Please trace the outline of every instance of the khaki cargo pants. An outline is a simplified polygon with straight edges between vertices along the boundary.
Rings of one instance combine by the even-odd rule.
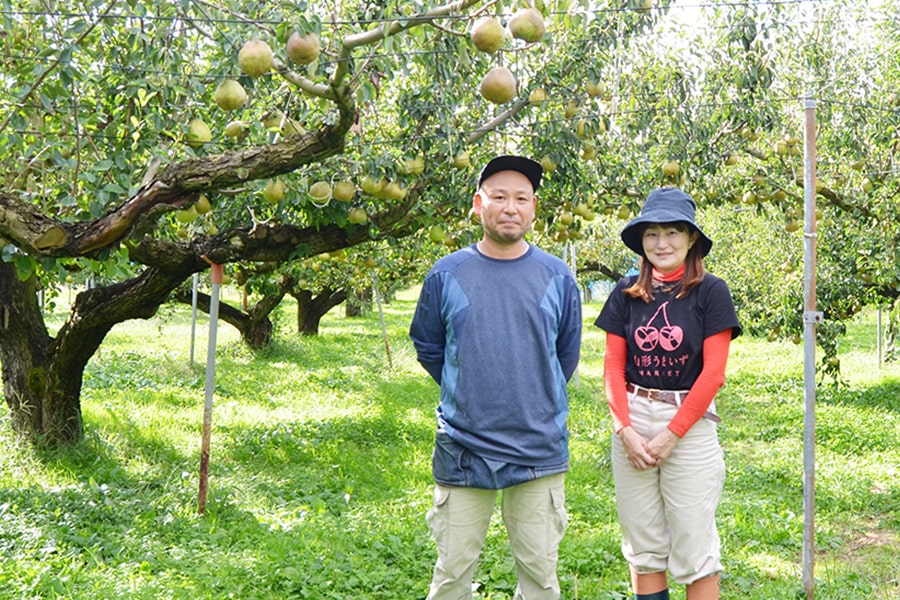
[[[567,524],[567,516],[564,505],[564,474],[554,474],[502,489],[502,513],[515,563],[518,583],[514,600],[556,600],[561,597],[557,574],[558,548]],[[434,504],[426,517],[436,543],[438,556],[427,600],[469,600],[473,598],[472,583],[475,570],[495,506],[498,490],[493,490],[435,485]]]

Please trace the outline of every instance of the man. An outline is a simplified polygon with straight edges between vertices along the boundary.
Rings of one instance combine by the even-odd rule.
[[[419,361],[440,387],[436,440],[432,460],[435,494],[427,519],[439,551],[428,598],[432,600],[472,598],[472,580],[498,493],[502,489],[502,512],[516,566],[518,583],[515,600],[555,600],[561,596],[556,572],[558,547],[568,522],[564,504],[564,474],[569,467],[567,420],[568,408],[567,384],[579,361],[581,330],[581,302],[576,282],[565,263],[523,240],[534,220],[543,168],[533,160],[517,156],[499,156],[490,161],[480,173],[472,207],[484,227],[481,241],[438,260],[425,278],[410,330]]]

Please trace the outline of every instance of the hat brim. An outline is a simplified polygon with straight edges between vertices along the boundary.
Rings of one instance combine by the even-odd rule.
[[[675,222],[685,223],[692,229],[698,232],[699,236],[698,242],[701,247],[702,256],[706,256],[710,252],[714,242],[698,227],[694,224],[687,221],[661,221],[643,216],[639,216],[630,222],[621,232],[621,239],[628,248],[639,255],[644,256],[642,238],[643,226],[649,224],[655,224]]]

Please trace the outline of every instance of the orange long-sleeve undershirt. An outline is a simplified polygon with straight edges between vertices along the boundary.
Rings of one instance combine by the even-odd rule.
[[[680,438],[705,414],[725,379],[725,371],[732,333],[730,328],[706,338],[703,343],[703,365],[699,375],[684,401],[667,427],[671,431]],[[623,428],[631,425],[626,387],[625,369],[627,360],[627,340],[620,336],[607,333],[604,366],[604,379],[607,399],[614,423],[614,431],[617,433]]]

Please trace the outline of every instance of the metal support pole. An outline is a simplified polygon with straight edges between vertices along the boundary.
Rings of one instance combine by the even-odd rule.
[[[802,575],[804,588],[807,600],[812,600],[814,593],[814,566],[815,544],[814,510],[815,488],[815,426],[816,370],[815,348],[816,344],[816,324],[822,320],[822,313],[816,310],[816,101],[808,96],[804,102],[805,124],[804,199],[804,419],[803,444],[803,505],[804,513]]]
[[[208,476],[214,385],[216,340],[217,334],[217,323],[219,311],[219,293],[223,278],[223,266],[212,262],[206,256],[202,257],[211,264],[211,297],[209,315],[209,333],[205,387],[205,397],[202,432],[199,494],[198,501],[198,513],[203,514],[205,510],[208,486]]]

